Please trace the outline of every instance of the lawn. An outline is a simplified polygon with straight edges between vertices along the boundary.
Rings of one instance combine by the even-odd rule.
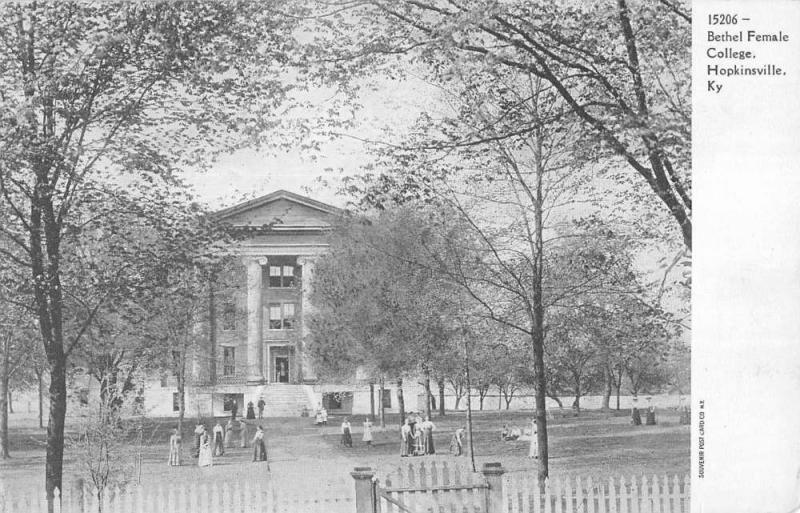
[[[399,458],[398,416],[388,415],[386,429],[382,430],[376,421],[373,445],[368,448],[361,440],[361,416],[350,417],[354,432],[354,448],[340,446],[339,424],[342,417],[331,416],[328,426],[316,427],[309,418],[269,418],[262,421],[267,435],[271,474],[264,464],[251,463],[251,449],[231,448],[222,457],[215,458],[213,468],[198,469],[190,453],[194,420],[189,418],[184,429],[184,465],[179,468],[167,467],[167,441],[174,419],[149,419],[145,426],[142,446],[128,446],[128,459],[135,460],[134,453],[141,454],[141,472],[137,472],[137,478],[146,483],[193,481],[208,479],[236,480],[238,476],[259,476],[279,481],[311,483],[336,482],[341,486],[351,486],[349,473],[353,467],[369,465],[387,474],[399,465],[425,460],[446,460],[452,463],[455,458],[447,454],[450,438],[455,429],[466,424],[466,414],[449,412],[445,417],[434,416],[437,453],[436,457]],[[689,428],[678,424],[678,412],[660,411],[657,426],[632,426],[624,412],[608,415],[599,412],[585,411],[578,416],[560,416],[548,421],[551,474],[588,476],[685,474],[690,471]],[[473,425],[476,465],[496,460],[511,472],[534,468],[535,462],[527,457],[528,441],[501,442],[499,432],[503,423],[525,427],[530,423],[531,412],[495,411],[475,412]],[[44,481],[44,432],[18,420],[12,423],[11,436],[12,459],[0,462],[0,471],[6,484]],[[81,473],[81,467],[75,451],[67,450],[65,458],[65,481],[70,481]],[[460,458],[460,464],[468,465],[469,458]]]

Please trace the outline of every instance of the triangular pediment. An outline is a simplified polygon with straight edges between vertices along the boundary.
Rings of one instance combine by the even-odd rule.
[[[248,226],[257,227],[268,226],[276,231],[291,230],[314,230],[330,228],[336,219],[344,213],[341,209],[298,194],[283,190],[279,190],[266,195],[217,212],[215,217],[234,226]]]

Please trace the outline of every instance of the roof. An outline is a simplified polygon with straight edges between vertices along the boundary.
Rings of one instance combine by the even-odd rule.
[[[218,219],[224,219],[246,211],[253,210],[281,199],[300,204],[325,213],[336,215],[340,215],[344,214],[344,210],[334,206],[318,201],[306,196],[301,195],[285,190],[278,190],[271,193],[219,211],[214,214]]]
[[[219,211],[214,214],[217,219],[237,226],[267,229],[272,232],[315,231],[326,231],[331,230],[333,219],[343,216],[345,211],[337,207],[285,190],[279,190],[271,193]]]

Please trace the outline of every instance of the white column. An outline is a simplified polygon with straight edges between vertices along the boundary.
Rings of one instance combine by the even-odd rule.
[[[314,261],[312,257],[305,256],[298,258],[298,262],[302,267],[301,311],[301,338],[298,345],[298,356],[301,360],[302,376],[303,380],[315,380],[316,378],[311,360],[307,354],[305,348],[306,340],[309,335],[309,331],[306,319],[312,308],[309,299],[311,292],[311,282],[313,277],[314,267]]]
[[[246,261],[247,271],[247,313],[248,319],[247,342],[247,383],[259,383],[263,381],[262,363],[262,320],[263,316],[262,307],[262,266],[267,264],[267,258],[254,258]]]

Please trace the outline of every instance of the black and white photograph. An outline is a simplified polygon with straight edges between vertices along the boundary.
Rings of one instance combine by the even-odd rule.
[[[797,178],[782,179],[797,159],[797,42],[800,32],[800,2],[780,1],[769,15],[738,2],[666,0],[378,0],[70,1],[0,3],[0,513],[431,513],[676,513],[729,511],[787,513],[800,505],[800,412],[794,413],[800,378],[797,338],[798,299]],[[700,189],[698,227],[693,231],[693,191]]]

